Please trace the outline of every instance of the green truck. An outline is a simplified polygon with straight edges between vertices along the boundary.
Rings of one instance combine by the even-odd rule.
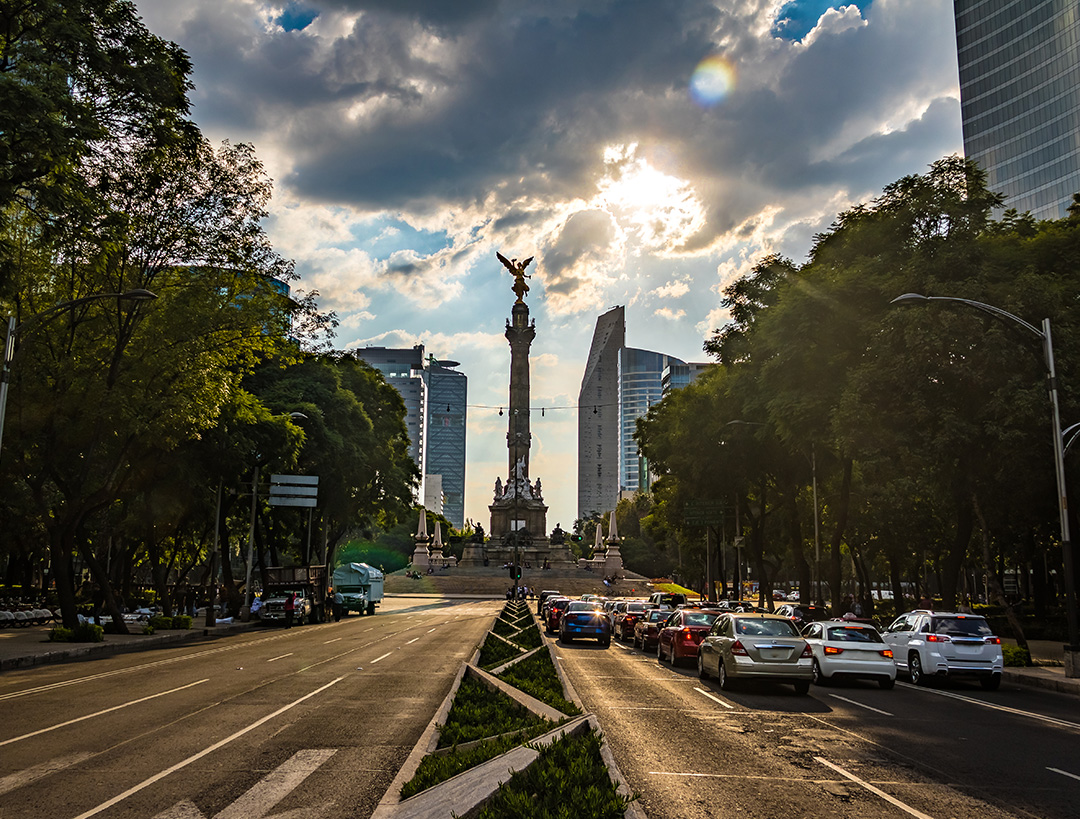
[[[380,604],[383,598],[384,576],[380,570],[363,563],[347,563],[336,568],[333,573],[333,592],[335,599],[338,593],[342,594],[341,613],[347,615],[352,611],[362,614],[374,615],[376,606]]]

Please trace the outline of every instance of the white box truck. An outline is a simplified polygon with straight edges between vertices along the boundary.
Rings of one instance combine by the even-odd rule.
[[[364,563],[347,563],[336,568],[333,573],[333,595],[341,594],[344,601],[341,605],[341,613],[347,615],[351,610],[362,614],[374,614],[376,606],[380,604],[383,598],[384,576],[381,571]]]

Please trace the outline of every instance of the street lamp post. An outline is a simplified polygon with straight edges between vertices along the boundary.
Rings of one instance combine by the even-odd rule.
[[[156,294],[146,289],[134,289],[120,293],[111,293],[95,294],[75,299],[56,305],[17,324],[14,315],[8,317],[2,367],[0,371],[0,452],[2,452],[2,442],[11,371],[11,367],[16,355],[15,343],[18,336],[34,325],[44,324],[64,311],[92,301],[107,299],[114,299],[122,301],[145,301],[157,298]]]
[[[1051,406],[1052,440],[1055,464],[1062,549],[1068,635],[1068,644],[1064,647],[1066,677],[1080,677],[1080,629],[1078,625],[1072,547],[1070,529],[1064,463],[1064,448],[1060,417],[1056,369],[1052,341],[1050,319],[1044,317],[1041,329],[1011,313],[991,305],[959,297],[927,296],[908,292],[892,300],[891,304],[938,301],[962,304],[984,312],[996,318],[1013,322],[1037,337],[1041,342],[1048,379],[1048,390]]]

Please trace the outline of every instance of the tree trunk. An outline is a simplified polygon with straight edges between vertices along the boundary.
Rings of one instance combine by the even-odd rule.
[[[69,629],[75,629],[79,624],[74,585],[70,561],[70,553],[65,545],[68,540],[65,530],[53,533],[50,544],[50,551],[51,571],[55,584],[63,626]]]
[[[836,522],[830,543],[830,574],[829,583],[832,596],[832,611],[834,616],[838,617],[843,613],[841,609],[843,604],[842,579],[842,559],[841,548],[845,532],[850,503],[853,462],[851,458],[844,458],[841,489],[836,506]]]
[[[957,495],[956,500],[956,527],[952,547],[942,562],[943,575],[940,589],[943,609],[951,611],[956,609],[956,595],[961,567],[967,554],[974,526],[971,505],[965,501],[966,496]]]
[[[88,544],[84,542],[84,538],[77,538],[77,545],[81,556],[88,567],[104,598],[104,605],[110,616],[117,633],[122,634],[130,633],[119,606],[109,578],[107,573]]]
[[[805,600],[812,599],[812,576],[811,567],[806,558],[797,504],[795,487],[790,487],[791,491],[785,494],[785,505],[789,523],[790,546],[796,577],[800,592],[800,599]]]
[[[1003,607],[1008,621],[1018,645],[1027,652],[1028,663],[1030,664],[1030,650],[1020,622],[1013,607],[1007,600],[1002,587],[994,570],[989,537],[987,526],[980,507],[977,496],[973,493],[972,498],[972,506],[974,514],[978,521],[981,535],[982,555],[990,589],[990,594],[994,602]]]

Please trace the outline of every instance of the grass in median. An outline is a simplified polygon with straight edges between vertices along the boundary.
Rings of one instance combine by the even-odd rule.
[[[510,636],[518,631],[519,627],[512,624],[506,620],[500,617],[495,622],[491,630],[503,637],[509,638]]]
[[[542,643],[542,639],[536,626],[532,625],[509,639],[516,644],[527,650],[539,647]]]
[[[567,715],[575,716],[582,712],[576,705],[565,698],[562,684],[548,651],[544,650],[538,652],[505,670],[498,678]]]
[[[478,665],[483,668],[488,669],[499,665],[521,654],[521,652],[489,632],[481,649]]]
[[[600,737],[594,730],[580,736],[564,736],[541,752],[539,759],[525,771],[516,773],[496,793],[478,815],[476,819],[552,819],[564,817],[589,817],[593,819],[611,819],[624,816],[629,800],[618,794],[600,755]]]

